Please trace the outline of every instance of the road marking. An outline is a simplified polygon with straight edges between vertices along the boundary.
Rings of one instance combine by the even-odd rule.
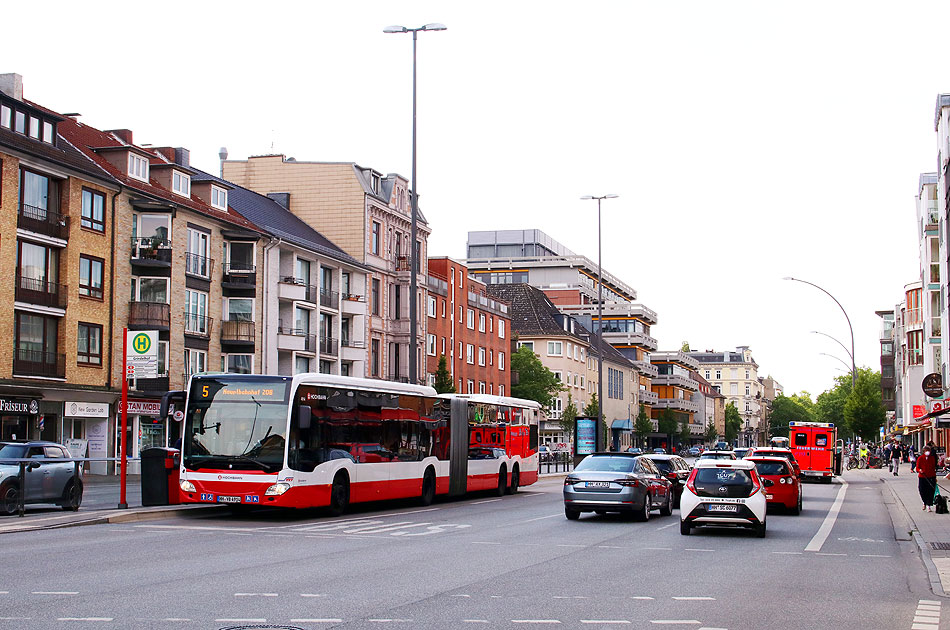
[[[63,617],[61,618],[57,618],[57,621],[83,621],[106,622],[110,622],[114,620],[114,618],[98,617]]]
[[[685,596],[675,597],[675,596],[671,599],[678,601],[716,601],[716,599],[712,597],[704,596]]]
[[[264,597],[278,597],[278,593],[235,593],[234,596],[237,597],[253,597],[257,596]]]
[[[630,598],[636,600],[652,600],[656,599],[654,597],[646,596],[634,596]]]
[[[803,555],[803,552],[789,551],[774,551],[773,554],[784,555]]]
[[[29,620],[32,618],[28,617],[0,617],[0,620]]]
[[[189,618],[166,618],[162,620],[164,621],[173,622],[189,622],[192,620]]]
[[[913,623],[910,630],[939,630],[939,625],[935,624]]]
[[[590,599],[586,596],[581,596],[578,595],[574,596],[553,596],[554,599]]]
[[[860,557],[877,558],[889,558],[893,556],[888,555],[866,554],[860,554]]]
[[[214,621],[219,622],[231,623],[235,622],[240,623],[252,622],[259,623],[266,623],[266,618],[219,618]]]
[[[660,527],[656,528],[656,531],[659,531],[667,529],[671,527],[673,527],[678,524],[674,522]]]
[[[0,594],[9,594],[9,591],[0,591]]]
[[[704,627],[702,627],[697,630],[728,630],[725,628],[705,627]]]
[[[562,516],[564,515],[562,513],[558,513],[556,514],[550,515],[548,516],[538,517],[521,521],[523,523],[527,523],[550,518]]]
[[[624,547],[616,546],[611,546],[603,545],[599,545],[598,548],[609,549],[621,549]]]
[[[940,601],[932,600],[919,600],[919,604],[932,605],[938,606],[938,608],[941,604],[941,602]]]
[[[605,625],[610,624],[628,624],[632,623],[628,620],[585,620],[583,619],[579,621],[583,624],[601,624]]]
[[[918,605],[917,612],[916,614],[928,616],[939,616],[941,611],[939,607],[926,606],[922,605]]]
[[[368,619],[368,621],[378,623],[407,623],[412,621],[412,619],[401,619],[381,618],[376,619]]]
[[[652,620],[649,622],[653,624],[674,625],[698,625],[701,623],[697,620]]]
[[[471,595],[467,594],[454,594],[456,595],[452,595],[452,597],[458,597],[467,598],[471,598]]]
[[[641,549],[648,550],[655,550],[668,551],[672,551],[672,548],[662,547],[645,547]]]
[[[840,557],[843,556],[847,556],[847,554],[841,553],[818,552],[817,553],[816,551],[816,555],[823,556],[836,556]]]
[[[327,596],[324,594],[302,593],[301,592],[300,596],[310,598],[323,597]]]
[[[489,620],[479,619],[463,619],[462,621],[465,623],[490,623]]]
[[[511,620],[512,623],[527,624],[561,624],[561,620],[543,619],[535,619],[533,620]]]
[[[711,552],[715,551],[714,549],[694,548],[686,548],[685,551],[690,551],[707,552]]]
[[[341,623],[343,619],[335,618],[295,618],[290,620],[293,623]]]
[[[580,548],[584,548],[585,546],[586,545],[572,544],[558,544],[557,547],[561,547]]]
[[[497,499],[492,499],[474,502],[470,503],[473,505],[477,505],[495,502],[503,500],[500,498],[495,498]]]
[[[70,591],[35,591],[30,594],[41,595],[78,595],[78,592]]]
[[[837,494],[833,504],[819,529],[804,550],[816,552],[820,551],[832,530],[844,500],[848,485],[847,481],[841,479],[841,487]]]

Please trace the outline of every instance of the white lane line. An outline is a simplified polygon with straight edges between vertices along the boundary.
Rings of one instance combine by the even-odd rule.
[[[301,593],[300,596],[302,597],[311,598],[324,597],[327,595],[325,594],[305,593]]]
[[[819,529],[803,551],[819,552],[832,530],[844,500],[848,485],[847,481],[839,478],[841,482],[841,487],[838,492],[832,506]]]
[[[341,623],[343,619],[337,618],[294,618],[290,620],[293,623]]]
[[[590,599],[586,596],[581,596],[578,595],[574,596],[553,596],[554,599]]]
[[[935,624],[939,625],[939,617],[936,618],[932,617],[927,617],[915,616],[913,619],[913,623],[924,623]]]
[[[678,601],[716,601],[716,599],[712,597],[704,596],[683,596],[677,597],[675,596],[671,599]]]
[[[925,600],[921,599],[918,604],[922,604],[935,605],[939,607],[942,603],[940,601],[932,600]]]
[[[585,620],[583,619],[579,621],[583,624],[600,624],[605,625],[612,624],[617,625],[624,624],[628,624],[632,623],[628,620]]]
[[[412,619],[405,619],[383,618],[377,619],[369,619],[368,621],[372,622],[381,623],[407,623],[412,622]]]
[[[72,591],[34,591],[30,594],[39,595],[78,595],[78,592]]]
[[[511,620],[512,623],[525,624],[561,624],[561,620],[547,619],[523,619],[521,620]]]
[[[278,593],[235,593],[234,596],[237,597],[253,597],[257,596],[264,597],[278,597]]]
[[[233,623],[266,623],[266,618],[219,618],[214,621],[216,622]]]
[[[939,630],[939,624],[933,624],[913,623],[910,630]]]
[[[489,620],[481,619],[463,619],[462,621],[465,623],[490,623]]]
[[[563,516],[562,512],[557,514],[550,515],[548,516],[538,517],[521,521],[523,523],[527,523],[546,519]]]
[[[573,544],[558,544],[557,547],[581,548],[585,548],[585,545]]]
[[[660,527],[656,528],[656,531],[659,531],[667,529],[671,527],[673,527],[678,524],[674,522]]]
[[[652,620],[649,622],[653,624],[668,625],[698,625],[701,623],[697,620]]]
[[[654,597],[646,596],[634,596],[630,598],[636,600],[652,600],[656,599]]]
[[[473,505],[478,505],[500,501],[503,499],[497,498],[496,499],[492,499],[474,502],[470,503]]]
[[[696,548],[686,548],[685,551],[707,552],[711,552],[715,551],[714,549]]]
[[[888,558],[893,557],[889,555],[867,554],[859,554],[860,557],[877,558]]]
[[[619,546],[618,546],[599,545],[598,548],[607,549],[623,549],[623,547]]]
[[[9,594],[9,591],[0,591],[0,594]]]
[[[452,597],[471,598],[471,595],[467,594],[454,594],[456,595],[452,595]]]
[[[161,621],[174,622],[189,622],[192,620],[189,618],[165,618]]]
[[[81,621],[104,622],[110,622],[114,620],[114,618],[98,617],[62,617],[57,619],[57,621]]]

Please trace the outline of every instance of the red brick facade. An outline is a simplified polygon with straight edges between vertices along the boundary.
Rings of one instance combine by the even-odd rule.
[[[510,396],[510,345],[511,325],[508,305],[488,296],[484,283],[469,277],[467,267],[458,261],[446,257],[428,258],[429,296],[425,311],[427,321],[425,345],[427,378],[430,384],[434,382],[440,356],[444,354],[457,391],[461,393],[484,393]]]

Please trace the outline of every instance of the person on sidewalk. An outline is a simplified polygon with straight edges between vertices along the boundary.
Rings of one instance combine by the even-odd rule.
[[[861,443],[859,449],[859,468],[868,468],[868,449],[866,444]]]
[[[888,444],[887,451],[889,467],[894,476],[898,476],[898,472],[901,455],[901,447],[895,438],[889,446]]]
[[[933,511],[933,507],[936,488],[936,477],[937,457],[931,447],[925,446],[921,454],[916,460],[914,469],[918,474],[918,488],[920,497],[923,503],[922,510]]]

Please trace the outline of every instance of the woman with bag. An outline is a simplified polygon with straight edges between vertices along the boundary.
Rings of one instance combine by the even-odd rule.
[[[933,511],[934,498],[936,493],[936,479],[937,457],[933,450],[930,446],[925,446],[921,454],[916,460],[914,465],[914,469],[918,474],[918,486],[919,494],[923,503],[922,510]]]

